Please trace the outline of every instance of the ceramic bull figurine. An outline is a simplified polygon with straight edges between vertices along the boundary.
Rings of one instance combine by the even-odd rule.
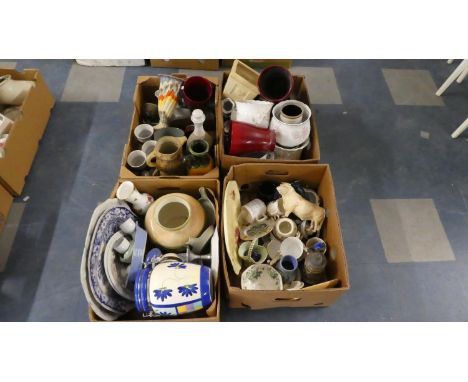
[[[289,183],[282,183],[277,188],[278,192],[281,194],[284,213],[284,216],[288,217],[292,213],[300,219],[304,221],[310,221],[310,225],[306,230],[311,233],[316,232],[320,230],[325,218],[325,209],[317,205],[310,202],[297,193]]]

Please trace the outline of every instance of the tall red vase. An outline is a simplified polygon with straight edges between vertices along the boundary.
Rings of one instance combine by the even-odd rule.
[[[270,152],[274,151],[276,140],[275,132],[271,130],[257,127],[253,125],[242,122],[235,121],[231,121],[231,135],[229,153],[231,155],[235,155],[248,153],[265,152]]]

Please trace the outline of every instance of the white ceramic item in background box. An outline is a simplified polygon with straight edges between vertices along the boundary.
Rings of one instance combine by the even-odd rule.
[[[146,160],[147,156],[144,151],[140,150],[134,150],[129,153],[129,154],[127,158],[127,163],[130,168],[135,171],[141,171],[145,170],[147,166],[146,164]]]
[[[119,200],[125,201],[132,204],[134,209],[137,214],[142,215],[146,213],[154,199],[152,196],[146,193],[141,193],[135,188],[134,184],[130,181],[124,181],[117,190],[116,195]]]
[[[310,108],[305,104],[299,101],[291,100],[281,102],[274,107],[272,112],[272,116],[270,124],[270,129],[276,133],[276,143],[286,148],[293,148],[302,144],[309,139],[311,128],[310,119],[312,114]],[[302,118],[302,122],[293,124],[282,122],[280,119],[281,110],[288,105],[295,105],[299,107],[303,110]]]
[[[149,124],[141,124],[137,126],[136,126],[134,130],[134,135],[139,142],[143,143],[151,139],[154,133],[154,131],[153,127]]]
[[[21,105],[26,98],[29,92],[35,85],[34,81],[16,80],[12,79],[10,74],[6,74],[8,75],[0,76],[0,104],[13,105]]]
[[[239,223],[243,225],[248,225],[253,223],[257,221],[261,221],[266,220],[267,216],[266,215],[266,206],[264,202],[260,199],[253,199],[241,207],[241,211],[238,217]]]
[[[269,127],[271,110],[273,106],[273,102],[265,101],[250,100],[246,101],[236,101],[236,110],[235,115],[233,114],[231,119],[236,121],[241,122],[247,123],[258,127],[266,129]]]

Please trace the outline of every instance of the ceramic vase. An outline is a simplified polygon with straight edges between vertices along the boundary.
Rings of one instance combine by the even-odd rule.
[[[138,311],[150,316],[163,317],[178,316],[191,313],[199,310],[208,308],[213,303],[214,293],[210,268],[203,265],[173,261],[158,263],[152,270],[150,267],[140,270],[135,281],[134,293],[135,299],[135,304]]]
[[[8,75],[0,76],[0,104],[13,105],[21,105],[26,98],[29,92],[35,85],[34,81],[16,80],[12,79],[10,74],[6,74]]]
[[[243,122],[231,121],[231,132],[229,154],[231,155],[235,155],[247,153],[264,152],[273,152],[276,143],[276,139],[274,131],[267,129],[263,129]]]
[[[304,144],[304,142],[309,140],[311,128],[310,120],[312,113],[310,108],[305,104],[299,101],[291,100],[279,103],[272,109],[272,117],[270,123],[270,129],[276,133],[276,139],[277,143],[285,148],[292,148]],[[302,115],[302,121],[299,123],[286,123],[281,120],[281,112],[287,105],[293,105],[301,108],[303,112]]]
[[[183,96],[185,105],[191,109],[195,109],[200,108],[206,105],[210,100],[212,96],[213,92],[213,87],[210,81],[203,77],[197,76],[192,76],[187,79],[184,83],[183,88]]]
[[[201,233],[205,225],[206,217],[205,212],[200,202],[189,195],[180,193],[171,193],[160,197],[150,206],[145,217],[145,226],[152,241],[157,244],[168,249],[174,250],[184,248],[189,239],[198,237]]]
[[[287,255],[281,257],[279,261],[276,263],[275,267],[281,275],[284,284],[290,284],[295,279],[298,266],[298,260],[293,256]]]
[[[212,137],[204,130],[203,124],[206,118],[202,110],[196,109],[192,112],[191,119],[194,125],[194,130],[190,135],[187,140],[187,145],[189,146],[193,140],[205,140],[208,144],[208,149],[210,149],[212,145],[213,141]]]
[[[209,153],[209,144],[204,140],[193,140],[187,144],[187,149],[189,154],[184,158],[187,168],[187,174],[190,176],[200,176],[206,174],[213,169],[214,165],[213,161]]]
[[[275,103],[277,103],[287,99],[292,91],[294,82],[292,75],[286,68],[277,65],[265,68],[260,74],[258,78],[258,88],[261,96],[266,100]]]
[[[132,204],[134,210],[137,214],[142,215],[146,213],[154,199],[152,196],[146,193],[140,193],[131,181],[124,181],[117,190],[116,195],[119,200],[128,202],[128,203]]]

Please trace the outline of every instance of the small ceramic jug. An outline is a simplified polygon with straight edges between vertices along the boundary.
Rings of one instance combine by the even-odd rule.
[[[266,220],[267,216],[266,215],[266,205],[262,200],[257,198],[252,200],[245,204],[241,207],[241,211],[238,218],[240,224],[244,225],[251,224],[257,221],[260,222]]]
[[[183,146],[187,140],[186,136],[180,137],[176,137],[166,136],[159,139],[154,149],[147,157],[146,163],[150,167],[157,167],[163,175],[168,175],[183,173]]]
[[[154,199],[152,196],[146,193],[140,193],[131,181],[124,181],[118,188],[116,193],[117,199],[128,202],[133,205],[133,208],[136,213],[140,215],[144,215],[147,211]]]
[[[294,256],[286,255],[287,256],[282,256],[280,260],[276,263],[275,267],[281,275],[283,280],[283,284],[290,284],[295,279],[298,266],[298,261]]]
[[[161,317],[177,316],[191,313],[199,310],[208,308],[212,304],[214,293],[211,277],[211,270],[207,266],[190,263],[185,263],[177,261],[167,261],[155,265],[154,268],[147,267],[139,271],[135,281],[134,293],[135,299],[135,303],[137,310],[146,316]]]

